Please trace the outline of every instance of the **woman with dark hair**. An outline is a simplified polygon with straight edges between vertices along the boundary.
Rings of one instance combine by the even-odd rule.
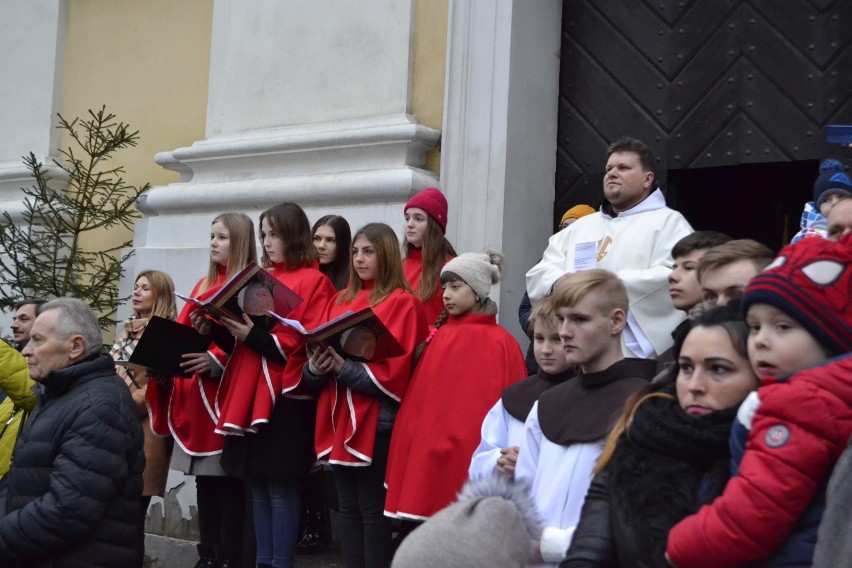
[[[328,513],[325,485],[326,476],[331,473],[327,466],[318,465],[316,469],[300,478],[300,488],[302,503],[302,516],[300,534],[296,549],[297,553],[304,554],[319,552],[327,546],[331,538],[331,528]],[[313,244],[317,252],[320,271],[329,278],[337,291],[345,289],[349,276],[349,250],[351,246],[351,232],[349,224],[344,217],[336,215],[325,215],[316,221],[312,228]]]
[[[359,230],[354,236],[351,251],[349,285],[332,299],[326,310],[325,319],[330,320],[349,311],[356,311],[369,306],[402,348],[402,353],[394,356],[379,350],[367,360],[345,359],[332,348],[307,347],[310,360],[303,373],[305,380],[321,390],[317,411],[316,448],[319,459],[331,464],[339,498],[341,539],[345,567],[350,568],[386,568],[391,562],[391,533],[389,519],[384,516],[385,493],[384,480],[391,434],[399,404],[409,385],[414,348],[426,338],[428,328],[422,304],[411,292],[403,274],[397,238],[393,230],[385,224],[371,223]]]
[[[740,403],[759,384],[747,357],[748,330],[737,306],[715,308],[694,320],[689,330],[675,344],[675,363],[664,380],[652,384],[628,400],[623,414],[609,436],[583,507],[582,514],[566,557],[559,567],[666,567],[665,550],[669,530],[681,520],[721,494],[730,475],[729,433]]]
[[[351,245],[351,232],[350,227],[346,219],[337,215],[327,215],[320,218],[312,227],[313,243],[318,255],[319,268],[332,282],[336,290],[340,291],[346,287],[349,274],[349,249]]]

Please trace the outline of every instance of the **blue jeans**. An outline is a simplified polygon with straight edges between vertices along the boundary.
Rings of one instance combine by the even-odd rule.
[[[278,475],[248,474],[248,484],[251,497],[257,548],[257,563],[271,565],[275,568],[294,568],[295,548],[298,536],[300,516],[300,507],[299,488],[296,476],[283,474]]]

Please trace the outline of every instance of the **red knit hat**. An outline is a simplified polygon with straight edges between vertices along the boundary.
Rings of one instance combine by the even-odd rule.
[[[834,355],[852,351],[852,246],[852,233],[835,242],[819,238],[802,240],[781,250],[778,256],[766,269],[751,280],[743,296],[741,307],[745,314],[751,304],[761,303],[772,305],[797,321],[825,348]]]
[[[446,232],[448,205],[445,196],[437,188],[431,187],[422,190],[410,199],[406,204],[404,210],[405,211],[412,207],[419,208],[436,221],[441,229],[442,233]]]

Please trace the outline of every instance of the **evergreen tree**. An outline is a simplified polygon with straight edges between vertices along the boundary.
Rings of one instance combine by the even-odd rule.
[[[22,159],[34,179],[34,186],[21,189],[25,193],[23,218],[17,224],[6,211],[0,219],[0,283],[0,309],[6,311],[14,308],[15,303],[25,297],[75,297],[88,303],[98,314],[102,330],[112,331],[118,304],[118,285],[123,272],[123,265],[132,253],[121,253],[133,243],[129,240],[98,250],[87,250],[82,243],[87,234],[117,227],[132,229],[134,220],[141,217],[135,207],[135,200],[149,188],[149,184],[140,187],[128,185],[123,178],[123,167],[108,167],[108,163],[116,151],[138,145],[138,134],[102,107],[98,112],[88,111],[88,120],[75,119],[69,122],[60,115],[58,127],[71,137],[69,147],[59,150],[61,160],[52,160],[67,178],[67,184],[53,181],[48,171],[32,152]]]

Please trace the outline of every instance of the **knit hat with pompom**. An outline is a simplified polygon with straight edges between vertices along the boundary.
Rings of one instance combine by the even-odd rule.
[[[489,296],[491,285],[500,282],[500,272],[502,268],[503,258],[502,253],[492,252],[484,253],[464,253],[450,260],[443,268],[441,272],[442,277],[447,273],[453,273],[466,283],[474,292],[477,298],[481,300]]]
[[[814,184],[814,202],[818,210],[822,203],[832,195],[841,195],[852,196],[852,181],[844,171],[844,167],[842,163],[833,159],[827,159],[822,162],[820,166],[820,173]]]

